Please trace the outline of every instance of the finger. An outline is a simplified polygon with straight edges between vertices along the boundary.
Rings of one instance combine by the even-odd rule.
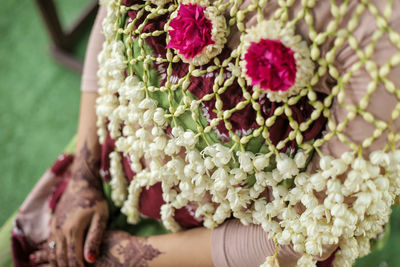
[[[50,248],[50,247],[49,243],[46,243],[42,246],[42,250],[46,250],[48,254],[48,259],[50,266],[55,267],[57,267],[56,250],[55,248]],[[56,239],[54,237],[50,237],[49,240],[51,240],[50,242]]]
[[[67,239],[68,261],[69,267],[84,266],[83,259],[83,229],[81,230],[75,231],[71,231],[68,236]]]
[[[46,250],[40,250],[38,251],[33,252],[35,253],[30,254],[30,258],[29,256],[31,262],[37,264],[41,264],[50,262],[49,261],[49,252]]]
[[[55,250],[54,250],[50,252],[49,255],[49,262],[51,266],[56,267],[57,267],[57,262]]]
[[[107,216],[98,214],[95,214],[92,219],[86,238],[85,243],[84,250],[85,260],[90,263],[95,263],[96,259],[99,254],[100,244],[101,246],[102,237],[107,225]]]
[[[59,237],[57,238],[56,239],[56,249],[55,247],[56,252],[56,256],[57,266],[62,267],[67,267],[68,265],[67,260],[67,256],[66,243],[64,238],[60,237]]]

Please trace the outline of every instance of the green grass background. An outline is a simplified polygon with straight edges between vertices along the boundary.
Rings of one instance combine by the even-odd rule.
[[[50,41],[33,1],[0,0],[0,154],[0,226],[16,210],[40,176],[53,162],[74,134],[76,130],[79,105],[80,85],[80,76],[55,62],[50,56],[48,50]],[[358,261],[357,266],[400,266],[400,209],[396,208],[392,218],[392,233],[388,243],[384,249],[376,252]],[[57,0],[62,21],[66,26],[76,17],[89,1],[85,0]],[[88,36],[88,33],[75,50],[78,57],[83,58]]]
[[[80,76],[55,62],[50,56],[49,51],[50,41],[39,14],[33,1],[0,0],[0,123],[0,143],[1,147],[0,160],[1,179],[0,190],[0,223],[4,222],[21,203],[25,196],[37,180],[56,158],[73,135],[76,130],[80,92]],[[89,1],[75,0],[59,0],[60,16],[65,24],[69,24],[85,5]],[[77,48],[77,53],[81,58],[84,53],[86,39]]]

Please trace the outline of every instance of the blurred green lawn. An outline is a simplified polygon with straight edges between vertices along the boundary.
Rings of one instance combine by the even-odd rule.
[[[55,159],[76,131],[80,91],[80,76],[56,63],[49,55],[48,50],[50,42],[38,12],[33,1],[24,1],[2,0],[0,4],[0,98],[0,142],[2,151],[0,157],[1,180],[0,193],[0,223],[4,222],[18,207],[36,181]],[[60,0],[56,2],[62,7],[61,17],[65,23],[69,23],[89,1],[85,0]],[[85,44],[85,39],[76,52],[80,55],[84,54]]]
[[[56,158],[74,134],[76,130],[79,104],[80,86],[80,76],[58,64],[50,57],[48,51],[49,39],[33,1],[24,1],[2,0],[0,4],[0,109],[0,144],[1,148],[0,163],[1,176],[0,185],[0,226],[16,210],[37,180]],[[384,249],[373,253],[367,257],[360,260],[356,266],[400,266],[400,209],[396,208],[392,218],[392,233],[388,243]],[[79,13],[89,1],[85,0],[58,0],[61,18],[67,26]],[[87,41],[88,33],[77,49],[76,54],[82,59]]]

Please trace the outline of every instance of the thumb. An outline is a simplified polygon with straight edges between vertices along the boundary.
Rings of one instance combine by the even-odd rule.
[[[85,260],[89,263],[93,263],[96,261],[97,257],[99,254],[100,247],[102,240],[103,234],[106,229],[107,223],[107,216],[100,214],[96,213],[93,217],[87,234],[86,237],[84,247],[84,254]]]

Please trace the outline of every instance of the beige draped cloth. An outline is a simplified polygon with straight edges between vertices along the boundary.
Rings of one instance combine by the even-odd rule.
[[[265,232],[258,226],[243,226],[238,220],[231,220],[214,230],[212,236],[212,253],[215,266],[221,267],[230,266],[257,266],[265,262],[265,257],[274,253],[275,245]],[[106,12],[101,7],[90,38],[86,56],[82,81],[82,91],[89,92],[97,92],[97,73],[98,68],[97,56],[101,50],[104,37],[101,33],[101,22]],[[381,83],[370,99],[367,110],[376,118],[388,122],[391,118],[391,113],[398,102],[393,94],[389,94]],[[346,97],[345,104],[357,104],[365,94],[369,83],[372,79],[369,73],[364,68],[354,73],[350,81],[345,87]],[[376,127],[366,121],[359,115],[348,124],[343,133],[348,139],[357,144],[361,144],[367,138],[371,136]],[[369,44],[374,33],[377,29],[376,20],[371,13],[367,11],[360,16],[359,25],[353,33],[362,51]],[[349,71],[352,66],[360,60],[357,54],[347,43],[339,48],[336,54],[335,65],[341,75]],[[377,41],[375,51],[371,59],[379,66],[383,65],[399,50],[390,42],[387,34]],[[319,1],[311,11],[314,17],[314,24],[317,32],[323,32],[332,18],[330,1]],[[350,148],[335,137],[321,147],[322,154],[339,157]],[[281,266],[294,266],[297,260],[301,255],[297,253],[288,245],[279,250],[278,258]],[[331,108],[331,116],[336,123],[344,120],[348,116],[347,111],[334,101]],[[394,1],[390,26],[400,33],[400,1]],[[387,143],[387,130],[373,142],[371,146],[363,151],[364,156],[375,150],[380,149]],[[326,74],[313,89],[330,94],[333,80]],[[355,13],[355,7],[360,1],[351,0],[348,8],[349,12],[344,17],[340,26],[344,28]],[[396,65],[386,77],[398,87],[400,83],[400,67]],[[263,10],[266,18],[270,18],[278,6],[277,0],[270,0]],[[296,32],[308,41],[308,27],[302,19],[297,25]],[[228,46],[234,48],[238,43],[240,33],[232,32],[228,39]],[[333,45],[334,38],[328,39],[320,48],[323,57]],[[380,0],[374,0],[373,3],[381,14],[388,1]],[[256,24],[256,17],[251,13],[246,16],[246,27]],[[309,172],[318,169],[319,159],[315,156],[309,167]],[[301,8],[301,1],[297,1],[289,11],[291,16]],[[398,132],[400,128],[400,122],[398,118],[392,125],[393,132]],[[252,0],[246,0],[242,6],[250,4]],[[335,4],[340,5],[344,0],[337,0]],[[323,257],[329,256],[329,251]]]

